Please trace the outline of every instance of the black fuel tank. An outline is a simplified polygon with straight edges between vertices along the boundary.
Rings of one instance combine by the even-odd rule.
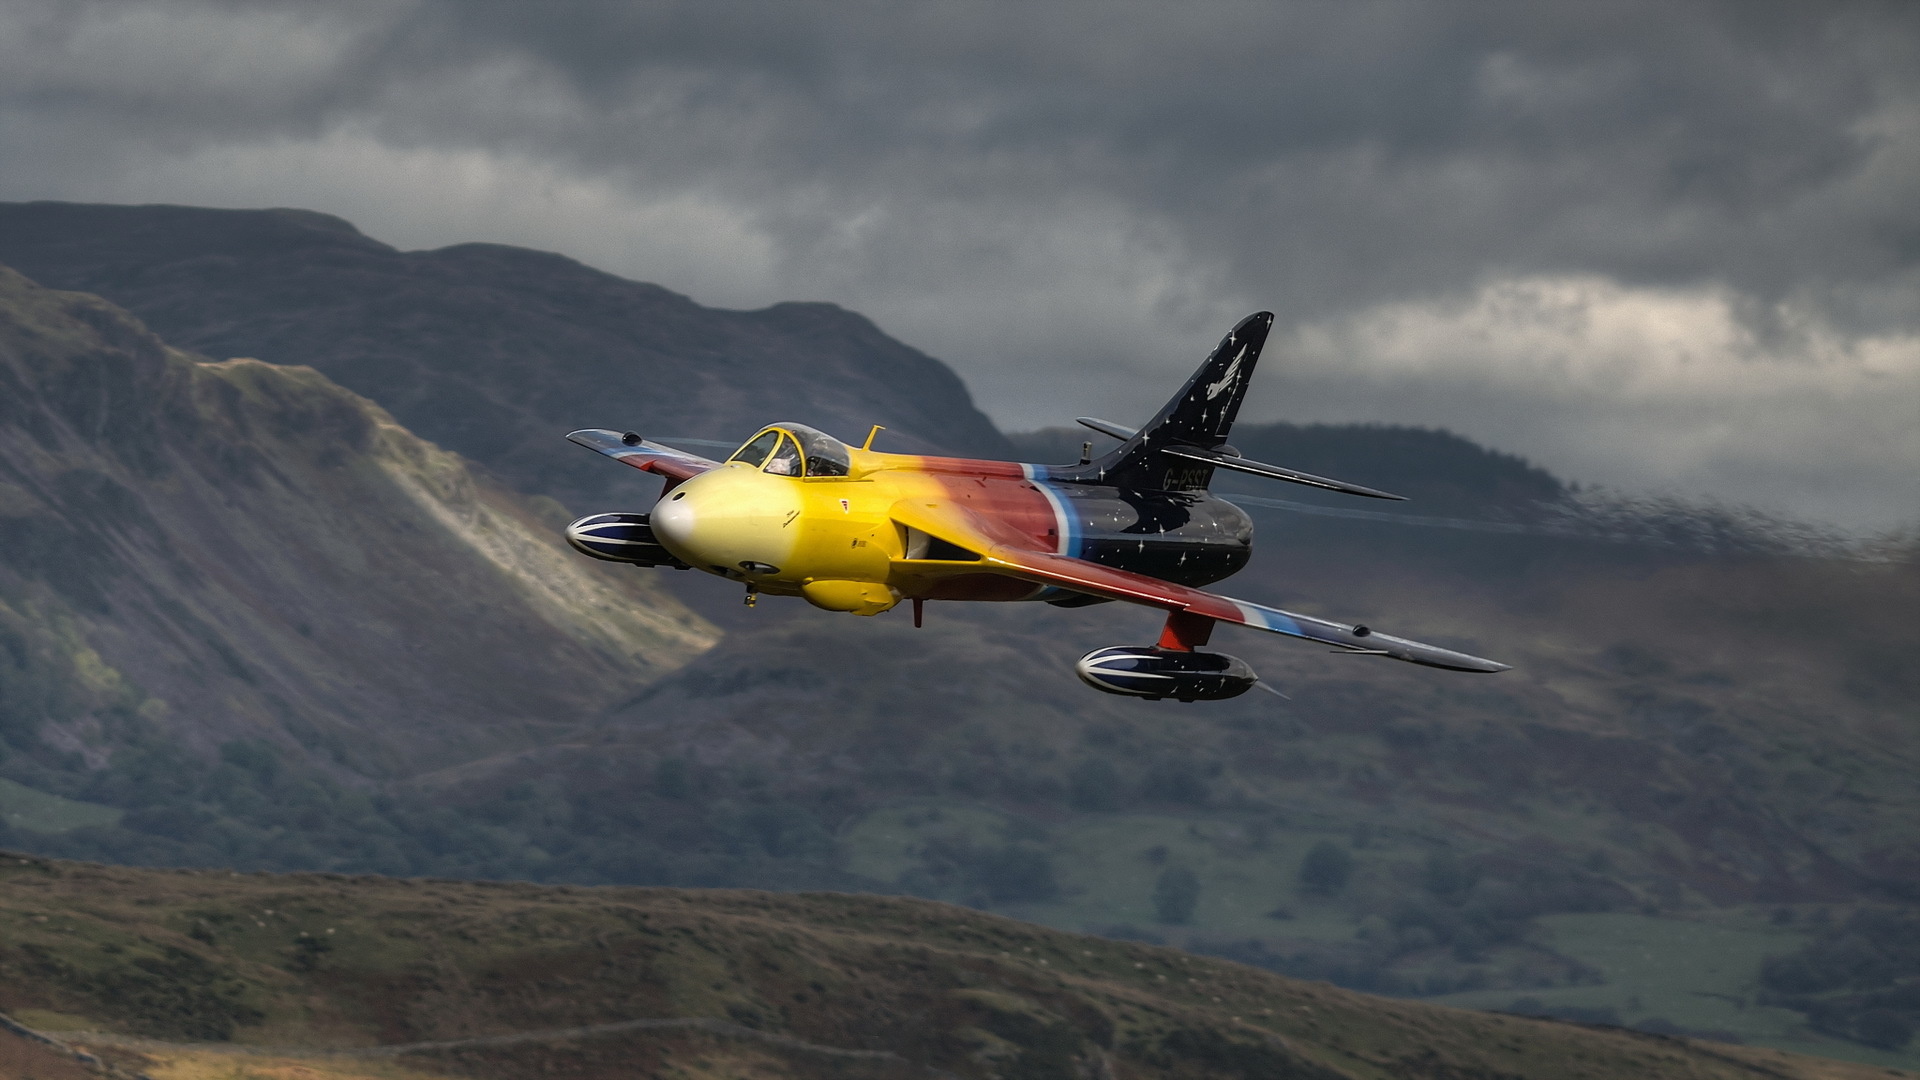
[[[631,563],[643,566],[670,566],[684,568],[685,564],[659,544],[650,527],[649,514],[603,513],[579,519],[568,527],[565,534],[568,543],[578,551],[598,559]]]
[[[1228,699],[1247,692],[1259,679],[1246,662],[1226,654],[1168,650],[1156,647],[1118,646],[1097,650],[1084,656],[1075,666],[1076,674],[1089,685],[1105,692],[1156,700],[1171,697],[1184,702]]]

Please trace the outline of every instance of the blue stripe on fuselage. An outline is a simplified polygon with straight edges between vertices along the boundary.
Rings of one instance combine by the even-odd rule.
[[[1058,530],[1056,554],[1077,558],[1081,557],[1081,531],[1077,517],[1072,511],[1070,499],[1047,481],[1051,471],[1047,466],[1022,463],[1021,467],[1024,476],[1046,499],[1054,513]],[[1071,591],[1048,585],[1035,593],[1030,599],[1049,600],[1074,595]]]

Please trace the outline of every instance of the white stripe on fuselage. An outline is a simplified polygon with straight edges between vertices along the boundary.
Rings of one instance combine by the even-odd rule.
[[[1048,500],[1056,520],[1056,554],[1075,558],[1076,553],[1072,550],[1074,532],[1065,500],[1044,481],[1036,476],[1037,466],[1022,464],[1023,476]]]

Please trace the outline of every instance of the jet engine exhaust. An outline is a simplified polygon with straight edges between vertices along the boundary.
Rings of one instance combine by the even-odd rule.
[[[1157,700],[1169,697],[1185,702],[1228,699],[1245,693],[1258,682],[1258,676],[1243,660],[1226,654],[1192,651],[1178,651],[1146,646],[1117,646],[1096,650],[1079,659],[1074,668],[1081,681],[1103,692]]]

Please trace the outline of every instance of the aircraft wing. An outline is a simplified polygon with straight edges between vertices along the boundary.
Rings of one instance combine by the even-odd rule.
[[[1095,596],[1099,596],[1327,644],[1349,654],[1377,655],[1422,665],[1471,672],[1492,673],[1510,669],[1508,665],[1432,645],[1220,595],[1067,556],[1035,550],[1015,542],[977,515],[956,505],[902,504],[894,509],[895,520],[982,554],[982,570]]]
[[[604,429],[584,429],[569,433],[568,440],[636,468],[662,475],[674,485],[715,467],[720,463],[636,437],[634,442],[627,441],[628,434]]]
[[[1509,665],[1399,637],[1203,591],[1061,555],[1017,549],[998,544],[983,557],[1002,573],[1075,591],[1145,605],[1331,645],[1345,652],[1382,656],[1423,665],[1463,671],[1490,673],[1507,670]]]

